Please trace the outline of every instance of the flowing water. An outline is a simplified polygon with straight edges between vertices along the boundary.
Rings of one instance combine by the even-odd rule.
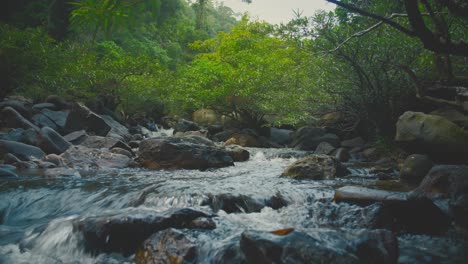
[[[217,229],[210,231],[186,231],[195,234],[202,248],[201,256],[202,262],[207,262],[221,245],[246,229],[265,230],[269,231],[289,227],[301,230],[320,227],[361,228],[363,211],[372,210],[372,206],[364,208],[347,204],[336,204],[331,201],[336,187],[348,184],[367,184],[377,180],[365,170],[355,170],[352,177],[330,181],[300,181],[279,177],[287,166],[307,153],[285,149],[280,150],[266,149],[250,149],[251,158],[248,162],[238,163],[233,167],[204,171],[177,170],[173,171],[152,171],[137,169],[129,169],[104,172],[92,175],[78,175],[67,177],[50,179],[38,176],[26,176],[15,179],[0,179],[0,263],[132,263],[132,256],[127,257],[117,254],[103,254],[96,256],[85,252],[81,236],[73,231],[72,222],[76,219],[88,216],[96,216],[133,207],[143,208],[158,211],[163,211],[169,208],[180,208],[191,207],[210,212],[210,208],[202,205],[202,201],[210,194],[240,194],[259,199],[266,198],[279,194],[289,202],[288,206],[275,210],[267,207],[256,213],[229,213],[220,210],[215,218]],[[399,235],[401,257],[400,263],[453,263],[464,259],[463,252],[466,248],[466,244],[451,236],[433,237],[418,235]]]

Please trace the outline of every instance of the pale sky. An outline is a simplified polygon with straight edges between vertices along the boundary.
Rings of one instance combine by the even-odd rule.
[[[216,0],[220,3],[224,1],[224,5],[231,7],[236,12],[242,13],[247,12],[249,13],[251,17],[266,21],[273,24],[277,24],[281,22],[285,23],[291,20],[294,16],[293,10],[298,10],[302,11],[303,16],[310,16],[314,14],[316,10],[322,9],[323,10],[333,10],[336,6],[323,0],[253,0],[251,4],[244,3],[240,0]]]

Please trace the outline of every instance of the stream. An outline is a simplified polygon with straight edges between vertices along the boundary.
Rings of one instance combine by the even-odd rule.
[[[344,203],[337,204],[332,201],[335,188],[345,185],[365,185],[377,180],[366,170],[353,171],[353,177],[326,181],[301,181],[280,177],[285,168],[307,153],[288,149],[258,149],[250,148],[251,158],[248,162],[237,163],[232,167],[203,171],[190,170],[154,171],[139,169],[127,169],[49,179],[41,176],[26,176],[15,179],[0,179],[0,263],[132,263],[134,256],[126,257],[116,253],[93,255],[85,251],[81,235],[73,231],[72,223],[75,219],[104,214],[135,207],[158,211],[164,211],[170,208],[182,208],[191,207],[212,213],[212,208],[202,204],[208,195],[226,194],[243,195],[257,199],[263,199],[278,195],[282,197],[288,202],[288,206],[275,210],[267,206],[259,212],[251,212],[227,213],[221,210],[216,213],[215,221],[218,228],[211,230],[188,230],[201,245],[199,256],[199,263],[210,263],[217,250],[231,238],[248,229],[270,231],[289,227],[305,231],[314,228],[363,228],[362,223],[363,211],[372,209],[373,205],[361,207]],[[399,234],[398,238],[400,250],[399,263],[463,263],[468,248],[466,241],[453,234],[438,236]]]

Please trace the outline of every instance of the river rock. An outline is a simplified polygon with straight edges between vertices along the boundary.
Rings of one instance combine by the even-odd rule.
[[[9,141],[14,141],[22,143],[29,145],[37,145],[37,143],[38,131],[37,131],[33,129],[27,129],[17,128],[11,130],[7,133],[0,133],[0,139],[6,140]]]
[[[225,141],[225,145],[238,145],[244,147],[263,147],[263,144],[255,137],[251,135],[242,133],[237,133],[232,135],[229,139]]]
[[[17,157],[14,155],[10,153],[7,153],[3,158],[3,163],[5,164],[9,164],[13,165],[20,162],[22,161]]]
[[[108,149],[117,148],[121,148],[126,150],[130,152],[132,152],[132,150],[130,146],[120,140],[119,138],[111,137],[89,136],[83,141],[80,145],[90,148],[99,148],[99,149],[103,148]]]
[[[40,104],[36,104],[32,106],[32,109],[35,111],[39,112],[44,109],[55,110],[57,110],[57,106],[55,104],[49,103],[38,103]]]
[[[141,142],[138,154],[141,165],[148,168],[157,169],[161,169],[165,168],[172,169],[198,169],[202,170],[210,168],[216,168],[229,166],[233,166],[233,160],[225,149],[217,146],[211,141],[205,138],[192,136],[186,137],[152,138]]]
[[[432,167],[433,163],[427,155],[414,154],[407,157],[404,162],[400,170],[400,178],[405,181],[411,183],[415,184],[419,184],[424,177],[425,177]]]
[[[334,151],[335,160],[336,159],[341,162],[348,162],[350,158],[350,155],[348,149],[341,147]]]
[[[350,148],[350,149],[359,147],[363,147],[365,143],[364,139],[361,138],[361,137],[357,137],[352,139],[342,141],[341,144],[342,147]]]
[[[227,213],[235,213],[242,212],[246,213],[259,212],[266,207],[270,207],[273,209],[278,209],[287,206],[288,202],[283,198],[281,194],[277,194],[274,196],[267,198],[254,198],[246,195],[222,194],[208,194],[207,198],[202,202],[202,205],[207,205],[211,207],[214,212],[221,210],[225,211]]]
[[[45,99],[45,103],[50,103],[54,105],[58,108],[57,110],[69,109],[71,106],[71,104],[61,97],[56,95],[50,95]]]
[[[0,110],[9,107],[13,109],[20,114],[20,115],[25,117],[28,118],[32,115],[31,114],[29,107],[30,103],[26,102],[27,101],[18,100],[12,99],[14,100],[7,100],[0,102]]]
[[[431,112],[430,114],[433,115],[440,116],[447,119],[448,120],[465,129],[466,131],[468,128],[468,116],[467,116],[453,108],[449,107],[444,107]]]
[[[203,137],[207,137],[206,133],[208,132],[206,131],[189,131],[185,132],[177,132],[173,135],[176,137],[193,136]]]
[[[35,125],[33,124],[21,115],[21,114],[11,107],[7,107],[3,108],[0,113],[0,119],[3,125],[3,127],[14,128],[32,129],[39,132],[39,128]]]
[[[272,233],[256,231],[246,231],[241,234],[240,243],[241,254],[245,257],[246,263],[359,263],[397,263],[398,255],[398,243],[396,238],[391,232],[384,230],[379,230],[341,231],[322,229],[308,230],[306,233],[295,231],[282,235],[276,235]]]
[[[194,240],[181,232],[175,229],[170,228],[156,233],[145,240],[142,247],[136,252],[135,259],[136,264],[165,263],[196,263],[198,253],[197,246]]]
[[[65,167],[66,165],[66,161],[60,156],[56,154],[50,154],[46,156],[45,156],[43,160],[46,162],[49,162],[54,164],[58,167]]]
[[[402,143],[408,148],[414,150],[419,153],[427,153],[434,159],[442,161],[455,161],[468,162],[468,131],[466,131],[452,122],[440,116],[430,115],[418,112],[405,112],[399,119],[397,123],[397,128],[396,141]]]
[[[314,154],[319,154],[328,155],[332,153],[335,149],[332,145],[327,142],[321,142],[317,147],[315,151],[314,150]]]
[[[64,129],[69,113],[70,112],[66,110],[62,111],[53,111],[49,109],[43,109],[42,111],[41,109],[41,114],[45,116],[51,120],[58,128],[60,130]]]
[[[111,149],[111,152],[115,154],[119,154],[124,155],[130,158],[133,158],[133,153],[125,149],[117,147],[115,147]]]
[[[229,145],[225,147],[227,148],[226,149],[229,155],[230,155],[234,162],[241,162],[249,160],[250,156],[250,152],[247,150],[239,146],[235,145]]]
[[[197,123],[183,119],[180,119],[174,127],[173,135],[174,134],[176,134],[178,132],[197,131],[201,129]]]
[[[80,130],[68,134],[64,136],[64,139],[73,144],[74,145],[79,145],[85,141],[89,136],[86,132],[85,130]]]
[[[21,143],[12,141],[0,140],[0,158],[3,159],[3,158],[6,154],[10,153],[14,155],[19,158],[19,159],[28,161],[35,158],[36,159],[42,159],[45,155],[45,153],[40,149],[34,146],[28,145]]]
[[[15,173],[10,170],[4,169],[5,168],[0,168],[0,178],[14,178],[18,177]]]
[[[235,129],[228,129],[230,130],[225,130],[217,133],[212,136],[212,140],[216,142],[224,142],[231,138],[234,134],[239,133],[239,130]]]
[[[194,220],[201,217],[212,217],[202,211],[186,208],[184,209],[173,209],[160,213],[155,212],[154,210],[128,209],[100,216],[89,217],[75,221],[73,225],[75,232],[79,232],[83,235],[84,241],[85,249],[95,254],[103,252],[107,253],[114,252],[121,253],[127,256],[135,253],[145,240],[155,233],[170,228],[189,228]]]
[[[61,154],[67,150],[72,144],[67,141],[58,133],[54,130],[48,127],[43,127],[40,131],[38,138],[38,146],[48,154]]]
[[[270,133],[269,140],[277,144],[282,145],[287,145],[289,144],[291,140],[291,136],[294,132],[294,131],[286,129],[271,128],[270,131]]]
[[[91,149],[84,146],[72,146],[65,152],[60,156],[64,159],[67,166],[73,168],[87,171],[113,169],[119,169],[129,167],[132,163],[132,159],[124,155],[116,154],[112,153],[108,150],[102,149]]]
[[[326,130],[322,128],[310,127],[302,127],[295,132],[292,136],[292,142],[290,146],[293,148],[301,150],[315,150],[320,143],[326,142],[330,144],[336,148],[340,145],[340,140],[336,134],[326,133]]]
[[[35,114],[31,119],[33,123],[37,126],[41,128],[44,127],[49,127],[55,130],[59,129],[58,128],[58,126],[50,119],[46,116],[41,113],[37,113],[39,114]]]
[[[325,155],[311,155],[297,161],[292,164],[283,172],[282,176],[285,176],[297,179],[326,180],[333,179],[337,177],[341,177],[345,175],[347,170],[342,164],[333,157]]]
[[[407,198],[407,193],[399,192],[395,192],[373,189],[368,188],[364,187],[352,186],[345,186],[335,190],[334,201],[338,203],[340,202],[344,202],[362,205],[367,205],[378,202],[390,201],[405,201]]]
[[[48,178],[65,177],[80,177],[80,173],[76,170],[71,168],[66,168],[62,167],[60,168],[49,168],[44,171],[44,176]]]
[[[105,122],[105,120],[85,106],[81,104],[75,104],[68,115],[64,130],[69,133],[76,131],[83,130],[91,134],[99,136],[106,136],[112,128]]]
[[[112,129],[108,132],[107,137],[116,137],[124,141],[130,140],[131,136],[129,131],[128,128],[123,125],[108,115],[101,115],[101,117],[111,128]]]

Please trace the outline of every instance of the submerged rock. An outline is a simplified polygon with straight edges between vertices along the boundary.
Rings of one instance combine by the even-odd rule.
[[[283,172],[282,176],[285,176],[297,179],[326,180],[333,179],[337,177],[343,177],[346,173],[346,168],[338,161],[333,157],[325,155],[311,155],[297,161],[292,164]]]
[[[287,206],[288,202],[283,198],[281,194],[277,194],[269,198],[255,198],[245,195],[223,194],[215,194],[217,195],[208,194],[208,197],[202,203],[202,205],[207,205],[211,207],[214,212],[221,210],[225,211],[227,213],[246,212],[244,213],[259,212],[266,207],[270,207],[274,209],[278,209],[282,207]]]
[[[197,246],[194,240],[181,232],[175,229],[170,228],[156,233],[143,242],[143,246],[136,252],[135,259],[136,264],[165,263],[196,263],[198,253]]]
[[[384,230],[374,230],[342,231],[323,229],[313,229],[306,232],[291,231],[281,235],[277,235],[268,232],[254,231],[246,231],[242,233],[239,242],[235,241],[230,244],[217,253],[214,259],[214,263],[321,263],[397,263],[398,255],[398,243],[395,236],[391,232]]]
[[[141,142],[138,154],[141,165],[148,168],[157,169],[198,169],[202,170],[210,168],[216,168],[229,166],[233,166],[233,160],[225,149],[217,146],[211,141],[205,138],[192,136],[186,137],[152,138]]]
[[[153,234],[159,231],[170,228],[190,228],[193,221],[198,218],[203,217],[212,217],[204,212],[188,208],[184,209],[173,209],[160,213],[150,210],[127,210],[107,215],[90,217],[76,221],[73,225],[75,232],[79,232],[84,236],[85,249],[95,254],[102,252],[108,253],[113,252],[117,252],[126,255],[134,254],[141,244]]]

